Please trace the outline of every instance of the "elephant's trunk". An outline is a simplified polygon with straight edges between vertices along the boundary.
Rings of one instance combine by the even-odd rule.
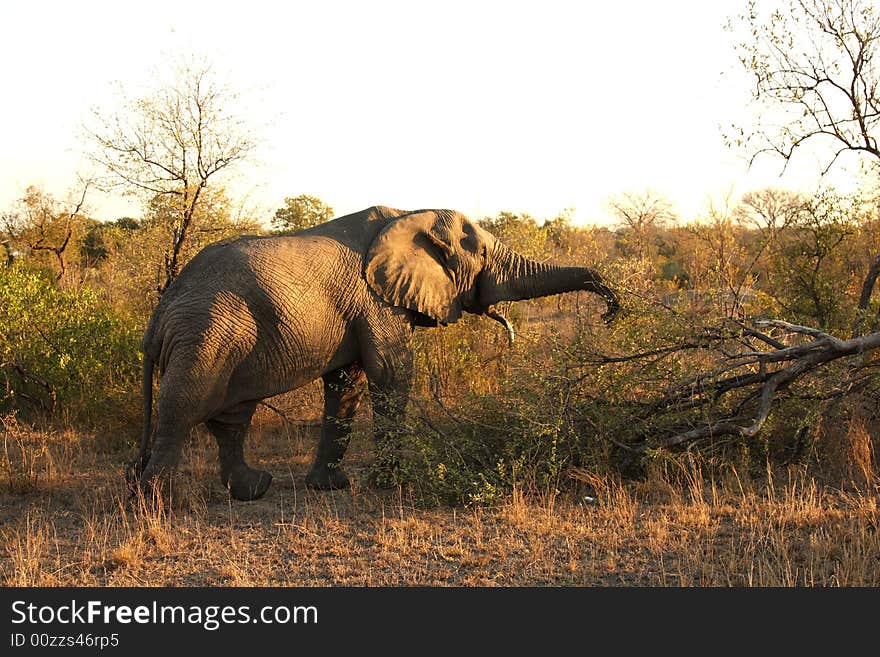
[[[480,287],[480,304],[490,306],[502,301],[512,301],[535,298],[579,290],[585,290],[599,295],[606,301],[607,309],[603,316],[607,322],[619,311],[619,301],[617,296],[603,281],[600,275],[595,270],[585,267],[565,267],[537,262],[512,251],[500,243],[496,243],[494,257],[484,273],[484,277]]]

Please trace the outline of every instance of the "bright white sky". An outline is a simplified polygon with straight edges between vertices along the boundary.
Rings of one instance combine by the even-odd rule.
[[[603,2],[536,0],[531,2],[340,0],[216,2],[153,1],[146,3],[29,0],[3,3],[0,13],[0,210],[7,210],[29,184],[38,184],[61,199],[87,166],[78,129],[93,106],[112,109],[114,82],[136,91],[171,52],[205,54],[235,89],[252,93],[253,123],[265,142],[251,165],[227,183],[234,197],[247,197],[269,218],[287,195],[316,194],[342,215],[377,203],[404,208],[447,207],[478,217],[509,209],[547,219],[570,207],[579,223],[606,223],[604,200],[617,193],[652,188],[673,201],[684,219],[692,219],[710,199],[768,185],[813,186],[817,164],[806,160],[779,179],[780,162],[769,160],[749,173],[741,156],[724,147],[720,127],[743,117],[749,89],[723,24],[743,8],[744,0]],[[94,195],[88,199],[97,216],[109,219],[140,212],[120,199]]]

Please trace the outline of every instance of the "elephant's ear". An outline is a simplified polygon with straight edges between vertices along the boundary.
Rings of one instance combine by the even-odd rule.
[[[364,272],[366,280],[374,292],[388,303],[421,313],[443,324],[455,322],[461,315],[461,303],[449,263],[455,256],[449,235],[455,223],[452,213],[447,216],[434,211],[421,211],[403,216],[386,226],[378,235],[367,252]]]

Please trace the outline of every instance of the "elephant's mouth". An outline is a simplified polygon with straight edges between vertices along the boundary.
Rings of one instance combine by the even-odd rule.
[[[411,311],[413,324],[415,326],[432,328],[441,325],[436,319],[414,310]]]
[[[501,323],[507,333],[510,347],[514,346],[515,332],[513,326],[509,320],[493,306],[478,308],[465,308],[466,311],[474,314],[483,315]],[[413,325],[415,326],[432,328],[441,325],[441,322],[422,313],[415,311],[411,311],[413,319]]]

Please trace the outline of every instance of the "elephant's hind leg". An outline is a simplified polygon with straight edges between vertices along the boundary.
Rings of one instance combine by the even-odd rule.
[[[265,471],[251,468],[244,460],[244,441],[255,406],[255,404],[247,409],[246,419],[232,418],[213,419],[206,421],[205,425],[215,437],[218,447],[221,481],[228,489],[234,499],[247,501],[257,499],[263,496],[271,484],[272,475]]]
[[[192,425],[184,425],[172,427],[160,423],[157,428],[149,458],[140,476],[139,489],[146,499],[154,501],[158,498],[168,502],[173,496],[173,476],[179,462],[183,443],[190,430]]]
[[[140,490],[147,498],[158,497],[168,501],[172,498],[174,474],[180,459],[183,445],[191,430],[199,421],[195,404],[188,400],[178,398],[175,394],[173,374],[166,374],[159,394],[155,434],[147,462],[140,477]]]
[[[350,441],[351,424],[364,392],[363,382],[365,378],[360,367],[353,365],[333,371],[324,376],[324,411],[320,439],[314,463],[306,477],[306,484],[310,487],[323,490],[343,489],[349,486],[349,479],[339,466]]]

